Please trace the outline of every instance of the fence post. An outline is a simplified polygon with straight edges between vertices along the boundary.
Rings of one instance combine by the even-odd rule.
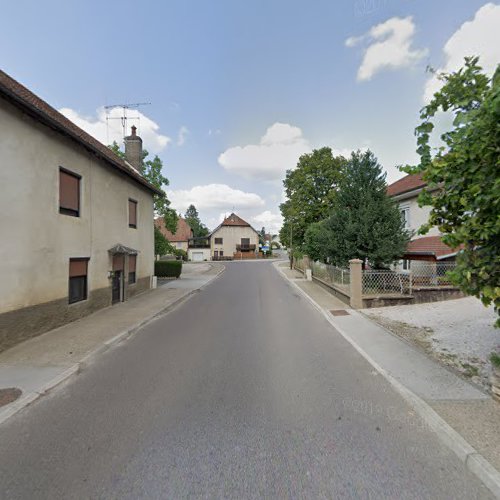
[[[349,261],[350,267],[350,306],[354,309],[363,309],[362,292],[362,261],[359,259],[353,259]]]
[[[304,255],[302,260],[303,264],[303,269],[304,277],[305,277],[307,281],[312,281],[312,270],[311,261],[308,255]]]

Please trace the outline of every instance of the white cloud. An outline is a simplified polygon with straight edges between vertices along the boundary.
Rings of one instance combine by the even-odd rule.
[[[115,140],[120,146],[123,142],[123,130],[121,122],[121,117],[123,113],[123,108],[111,108],[107,114],[105,109],[102,107],[96,110],[96,116],[92,117],[81,116],[77,111],[70,108],[62,108],[59,111],[70,120],[105,145],[111,144]],[[126,136],[130,134],[130,126],[135,125],[138,129],[138,134],[142,137],[144,148],[151,153],[157,154],[164,149],[171,142],[170,138],[159,133],[159,125],[139,111],[135,110],[128,113],[127,125],[129,128],[126,132]]]
[[[448,40],[443,49],[445,60],[444,65],[436,71],[441,72],[454,72],[464,65],[464,56],[480,56],[479,63],[487,73],[491,75],[500,61],[500,6],[492,3],[487,3],[476,12],[473,20],[464,22],[460,27]],[[424,94],[424,101],[428,102],[436,91],[443,85],[434,75],[426,83]]]
[[[252,217],[251,222],[254,227],[259,230],[261,227],[265,227],[266,231],[274,234],[278,233],[283,223],[283,219],[280,213],[274,213],[269,210],[265,210],[265,211],[259,214]]]
[[[173,208],[182,213],[184,213],[190,204],[194,204],[198,210],[228,210],[228,213],[234,209],[237,212],[242,209],[255,209],[264,206],[264,200],[258,195],[254,193],[248,193],[231,187],[225,184],[211,184],[205,185],[195,186],[188,190],[172,190],[167,192]]]
[[[368,46],[364,48],[364,52],[363,59],[358,71],[357,77],[358,81],[370,80],[375,74],[385,69],[407,68],[412,67],[427,55],[427,49],[413,49],[412,45],[415,32],[415,25],[411,16],[406,18],[393,17],[382,23],[371,28],[369,32],[364,35],[357,37],[350,37],[345,42],[346,47],[353,47],[360,44],[365,40],[371,41]]]
[[[185,126],[181,126],[181,128],[179,129],[177,141],[177,146],[182,146],[185,144],[187,135],[189,134],[189,129]]]
[[[288,124],[277,122],[268,128],[265,134],[257,145],[251,145],[231,147],[221,154],[218,159],[219,164],[228,172],[235,173],[249,179],[272,180],[282,179],[287,169],[294,168],[300,156],[312,149],[309,143],[303,136],[301,129]]]

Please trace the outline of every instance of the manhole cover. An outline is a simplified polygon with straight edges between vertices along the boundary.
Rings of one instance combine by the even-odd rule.
[[[349,315],[349,312],[345,310],[330,310],[331,314],[335,316],[342,316]]]
[[[15,401],[21,396],[22,392],[20,389],[16,388],[8,388],[4,389],[0,389],[0,407],[4,406],[11,403]]]

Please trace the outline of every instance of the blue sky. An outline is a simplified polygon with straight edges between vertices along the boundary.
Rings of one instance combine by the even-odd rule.
[[[17,1],[3,4],[0,37],[1,68],[101,140],[120,139],[120,120],[108,120],[102,106],[118,103],[152,102],[140,110],[140,120],[128,121],[138,126],[146,148],[162,157],[174,206],[183,212],[189,202],[195,202],[206,225],[215,226],[223,214],[234,210],[257,227],[278,228],[284,170],[293,168],[300,154],[325,144],[339,152],[368,147],[374,151],[392,181],[401,176],[395,165],[416,161],[413,130],[418,121],[418,111],[433,88],[425,69],[426,65],[453,71],[465,55],[480,54],[489,71],[500,61],[500,3],[470,0],[351,0],[339,1],[231,0],[135,1]],[[110,116],[118,116],[121,110],[112,110]],[[137,111],[129,111],[129,117],[139,116]]]

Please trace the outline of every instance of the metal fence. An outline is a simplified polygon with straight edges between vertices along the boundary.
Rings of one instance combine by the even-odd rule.
[[[448,273],[456,268],[456,262],[439,262],[411,261],[411,267],[410,272],[412,276],[412,282],[414,287],[424,288],[429,287],[452,286]]]
[[[411,295],[412,289],[412,281],[410,273],[406,273],[391,271],[364,270],[362,273],[362,295],[378,295],[385,294],[391,295],[395,294],[400,295]]]
[[[311,264],[312,270],[312,275],[326,282],[334,285],[345,290],[347,292],[349,292],[350,284],[350,270],[318,262],[314,262]]]

